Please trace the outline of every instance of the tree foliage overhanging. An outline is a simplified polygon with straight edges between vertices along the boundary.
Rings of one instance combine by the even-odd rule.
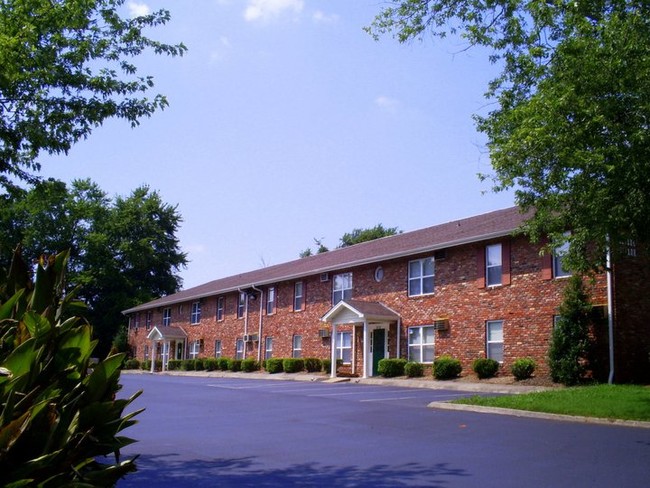
[[[79,286],[78,294],[88,305],[86,316],[94,326],[94,331],[100,342],[97,351],[102,356],[107,353],[113,338],[125,320],[120,311],[152,299],[178,291],[182,283],[177,273],[188,262],[176,236],[181,220],[176,207],[163,202],[159,194],[145,186],[138,187],[127,197],[110,198],[91,180],[75,180],[70,187],[58,180],[37,181],[30,190],[10,188],[7,194],[0,197],[0,266],[7,269],[17,243],[22,246],[24,255],[28,260],[36,260],[42,253],[53,254],[69,249],[69,282]]]
[[[493,174],[485,177],[493,179],[495,191],[514,189],[516,201],[524,210],[533,209],[535,213],[523,229],[536,241],[548,236],[558,246],[567,238],[572,245],[567,261],[574,270],[590,270],[602,266],[608,239],[614,253],[623,252],[627,240],[649,241],[650,235],[650,137],[650,4],[644,0],[497,0],[490,2],[471,0],[392,0],[366,30],[376,38],[391,31],[400,42],[423,38],[426,33],[439,38],[450,34],[461,36],[471,46],[482,46],[491,50],[490,60],[501,67],[500,75],[489,84],[486,95],[497,107],[486,115],[475,116],[477,128],[487,135]],[[569,228],[573,232],[567,237],[563,234]]]
[[[139,75],[133,59],[146,51],[173,56],[182,55],[186,49],[183,44],[172,45],[156,41],[144,35],[145,29],[167,23],[170,13],[164,10],[133,18],[123,18],[119,12],[124,9],[125,0],[3,0],[0,5],[0,185],[5,186],[14,178],[34,180],[33,172],[41,169],[37,159],[40,153],[67,153],[74,143],[86,137],[106,119],[114,117],[127,120],[132,126],[167,105],[167,99],[160,94],[150,98],[145,95],[154,85],[152,76]]]

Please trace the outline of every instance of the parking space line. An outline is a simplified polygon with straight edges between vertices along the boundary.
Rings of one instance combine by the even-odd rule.
[[[396,397],[392,398],[386,398],[368,399],[364,399],[358,401],[360,402],[374,402],[393,401],[404,400],[420,398],[418,397]]]

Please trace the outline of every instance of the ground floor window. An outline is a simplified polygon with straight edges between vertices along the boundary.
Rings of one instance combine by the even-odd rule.
[[[433,326],[420,326],[416,327],[408,327],[408,360],[420,363],[432,363],[434,359],[434,353],[435,331]]]
[[[221,358],[222,356],[222,345],[221,340],[215,340],[215,358]]]
[[[200,340],[197,340],[190,343],[190,349],[189,353],[190,359],[195,359],[198,357],[200,350]]]
[[[351,358],[352,346],[351,342],[352,336],[351,332],[337,332],[336,337],[336,358],[342,360],[344,364],[351,364]]]
[[[293,337],[292,352],[292,357],[295,358],[301,358],[302,356],[302,336],[300,335],[294,335]]]
[[[265,342],[265,359],[269,359],[272,358],[273,346],[273,338],[271,337],[266,337]]]
[[[499,362],[503,362],[503,321],[499,320],[486,322],[486,353],[488,358],[493,359]]]
[[[144,359],[145,361],[149,359],[149,347],[150,346],[146,345],[144,347]]]
[[[244,343],[243,339],[237,339],[236,342],[236,354],[235,359],[244,359]]]

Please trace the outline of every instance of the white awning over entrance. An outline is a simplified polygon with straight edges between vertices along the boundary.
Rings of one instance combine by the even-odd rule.
[[[162,371],[166,371],[170,352],[171,342],[179,342],[183,343],[183,351],[185,346],[184,345],[187,340],[187,334],[181,327],[168,326],[160,327],[154,326],[147,336],[147,339],[152,341],[151,356],[151,373],[155,371],[156,354],[157,344],[162,342],[162,349],[161,353],[162,357]]]
[[[346,300],[336,303],[320,320],[332,324],[332,332],[331,359],[332,363],[331,378],[336,377],[336,328],[340,325],[350,325],[363,324],[363,377],[367,378],[372,368],[371,348],[369,334],[371,328],[382,328],[387,329],[391,323],[398,323],[397,344],[397,352],[399,355],[399,329],[400,315],[388,307],[378,302],[367,302],[355,300]]]

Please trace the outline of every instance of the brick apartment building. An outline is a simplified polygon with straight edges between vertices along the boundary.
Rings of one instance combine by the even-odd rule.
[[[342,371],[366,377],[376,375],[378,361],[385,357],[399,357],[430,364],[434,358],[447,354],[461,360],[466,371],[477,357],[491,357],[501,362],[506,372],[516,358],[531,357],[537,361],[539,374],[548,374],[546,358],[553,326],[568,274],[562,267],[561,256],[540,255],[540,248],[514,232],[525,218],[516,207],[404,233],[213,281],[123,311],[129,318],[129,343],[137,359],[176,359],[200,357],[221,357],[266,359],[272,357],[313,357],[343,360]],[[611,283],[616,381],[647,380],[650,375],[650,325],[647,293],[642,284],[650,278],[648,263],[631,248],[629,256],[614,264]],[[608,281],[605,273],[585,281],[593,303],[601,316],[594,332],[601,349],[602,363],[608,371]]]

